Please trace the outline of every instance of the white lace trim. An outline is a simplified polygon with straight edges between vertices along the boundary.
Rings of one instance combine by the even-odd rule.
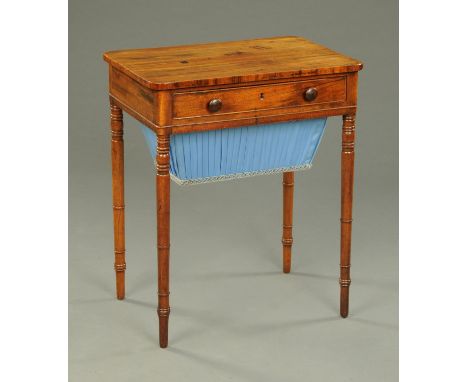
[[[171,179],[176,183],[183,186],[188,185],[202,184],[207,183],[225,181],[255,176],[260,175],[267,175],[274,174],[282,172],[295,171],[306,170],[312,168],[312,163],[302,165],[264,170],[231,174],[208,177],[203,178],[189,179],[181,179],[171,173],[170,174]]]

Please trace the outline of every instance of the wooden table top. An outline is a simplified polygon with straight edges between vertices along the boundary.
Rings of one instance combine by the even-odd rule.
[[[278,37],[193,45],[112,51],[104,53],[105,61],[146,87],[155,90],[162,90],[220,85],[228,85],[262,81],[308,77],[316,75],[355,72],[362,69],[362,62],[331,50],[301,37],[286,36]]]

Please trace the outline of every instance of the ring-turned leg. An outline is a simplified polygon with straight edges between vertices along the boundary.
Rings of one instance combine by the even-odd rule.
[[[124,299],[125,295],[125,271],[126,267],[125,256],[125,227],[124,194],[124,153],[123,130],[123,117],[121,108],[111,103],[111,146],[112,168],[113,213],[114,225],[114,243],[115,261],[114,266],[116,274],[116,294],[118,299]]]
[[[159,339],[161,348],[166,348],[168,344],[168,321],[170,312],[169,301],[169,265],[170,243],[170,190],[169,159],[170,135],[158,135],[157,140],[157,152],[156,165],[157,173],[156,177],[157,211],[157,244],[158,266],[158,306],[157,311],[159,318]]]
[[[283,175],[283,234],[282,238],[283,250],[283,273],[290,273],[291,263],[291,252],[293,240],[292,234],[293,220],[293,207],[294,185],[294,172],[284,172]]]
[[[354,171],[355,122],[355,115],[343,115],[342,140],[341,167],[341,238],[340,261],[340,315],[344,318],[348,317],[349,299],[349,289],[351,281],[350,274],[351,235],[352,225],[352,209],[353,193]]]

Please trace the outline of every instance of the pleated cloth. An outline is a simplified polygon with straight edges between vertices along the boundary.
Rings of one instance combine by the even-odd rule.
[[[325,129],[326,118],[306,120],[232,128],[218,130],[172,135],[170,141],[170,173],[173,180],[179,184],[194,184],[226,180],[264,174],[306,169],[310,168]],[[157,138],[155,133],[145,126],[140,125],[154,161],[156,154]]]

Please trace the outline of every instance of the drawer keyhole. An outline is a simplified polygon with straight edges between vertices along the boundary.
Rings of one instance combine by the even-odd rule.
[[[260,100],[264,100],[264,93],[260,93]]]

